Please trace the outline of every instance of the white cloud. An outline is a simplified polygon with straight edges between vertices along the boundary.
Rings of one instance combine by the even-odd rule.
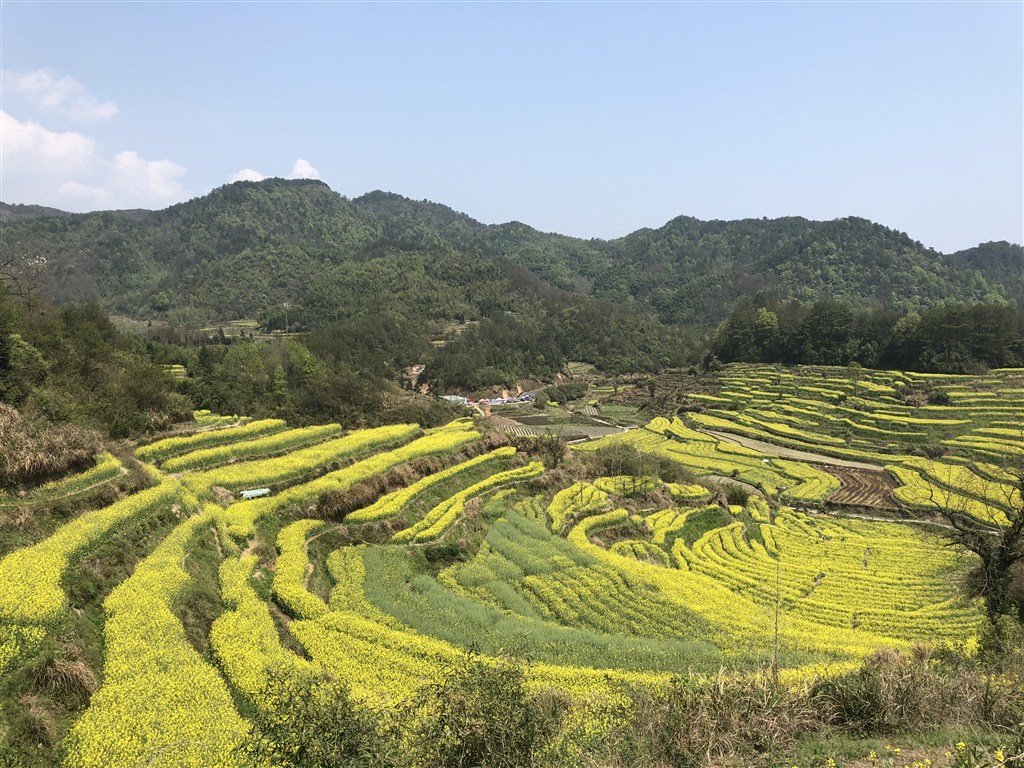
[[[128,195],[127,199],[134,205],[148,205],[176,202],[186,197],[186,191],[176,179],[186,174],[186,168],[167,159],[151,161],[144,160],[136,151],[127,150],[119,153],[114,157],[112,173],[112,184]]]
[[[57,77],[46,70],[38,70],[30,72],[21,72],[5,69],[0,72],[0,91],[5,95],[22,95],[34,107],[59,114],[77,122],[93,122],[112,118],[118,111],[117,105],[110,101],[101,101],[87,91],[82,84],[70,77]]]
[[[91,163],[95,149],[94,139],[75,132],[56,133],[47,129],[37,123],[20,121],[4,111],[0,111],[0,155],[6,168],[21,166],[23,162],[26,167],[38,166],[62,168],[65,172],[82,169]]]
[[[77,207],[84,206],[91,209],[109,204],[112,199],[111,193],[104,189],[90,186],[76,182],[69,181],[61,184],[57,191],[58,197],[77,203]]]
[[[190,197],[180,181],[187,169],[171,160],[146,160],[135,151],[122,151],[112,157],[98,150],[94,138],[75,132],[55,132],[35,122],[20,120],[0,109],[0,196],[4,201],[52,205],[74,211],[95,210],[99,208],[159,208]]]
[[[291,178],[308,179],[320,179],[320,172],[307,161],[303,159],[299,159],[294,162],[291,174]]]
[[[239,171],[233,176],[231,177],[230,182],[245,181],[252,181],[256,182],[264,180],[267,177],[255,170],[246,168]]]

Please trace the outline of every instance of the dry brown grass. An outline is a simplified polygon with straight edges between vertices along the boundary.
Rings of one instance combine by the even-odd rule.
[[[84,704],[99,687],[99,681],[95,672],[84,659],[82,649],[67,637],[62,637],[58,646],[39,656],[29,670],[29,675],[34,691],[55,701]]]
[[[34,669],[33,680],[38,689],[55,698],[64,697],[88,698],[98,688],[98,681],[94,672],[81,660],[58,657],[50,660]]]
[[[947,728],[990,729],[1006,728],[1010,732],[1024,721],[1024,679],[1019,671],[994,673],[967,659],[935,658],[927,648],[918,648],[907,654],[881,650],[853,673],[805,687],[777,687],[768,674],[754,677],[722,674],[712,682],[680,679],[654,693],[644,690],[630,691],[631,704],[624,712],[603,753],[593,757],[592,764],[604,768],[697,768],[759,764],[764,755],[785,756],[798,740],[847,734],[863,737],[884,737]]]
[[[801,735],[821,728],[814,703],[805,691],[776,687],[768,676],[745,677],[723,673],[710,683],[678,679],[654,697],[635,696],[629,736],[619,741],[619,765],[682,766],[721,765],[734,759],[738,754],[776,752],[789,746]]]
[[[36,743],[51,745],[55,744],[59,734],[59,718],[44,697],[26,693],[19,696],[18,701],[22,708],[25,716],[25,728],[30,739]]]
[[[97,433],[68,424],[57,425],[41,419],[34,420],[26,418],[12,407],[0,403],[0,487],[11,489],[28,484],[34,484],[63,475],[75,468],[83,466],[100,450],[100,439]]]
[[[920,730],[936,726],[984,724],[993,725],[1015,725],[1024,715],[1024,689],[1016,676],[985,674],[966,664],[951,665],[933,657],[931,649],[919,647],[905,655],[890,650],[878,652],[866,660],[858,671],[817,685],[813,693],[823,721],[842,730],[866,734],[888,734],[900,731]]]

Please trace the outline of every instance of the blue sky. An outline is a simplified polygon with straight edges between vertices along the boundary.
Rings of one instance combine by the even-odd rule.
[[[11,203],[39,203],[71,210],[167,206],[244,176],[318,177],[349,198],[378,188],[449,205],[489,224],[518,219],[540,229],[585,237],[616,237],[684,214],[706,219],[799,215],[818,220],[860,215],[904,232],[946,253],[988,240],[1024,241],[1024,2],[994,3],[24,3],[0,2],[2,93],[0,200]]]

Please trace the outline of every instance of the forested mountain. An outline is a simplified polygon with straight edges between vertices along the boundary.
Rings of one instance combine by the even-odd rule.
[[[986,275],[987,279],[999,282],[1007,288],[1018,305],[1024,307],[1024,277],[1024,249],[1006,241],[985,242],[973,248],[957,252],[946,257],[949,264],[959,270],[977,270]]]
[[[842,304],[821,301],[809,306],[793,301],[780,304],[761,294],[742,299],[719,327],[711,345],[711,354],[722,361],[768,362],[789,364],[858,365],[866,367],[957,374],[978,373],[989,368],[1024,367],[1024,315],[1013,306],[994,304],[938,306],[920,313],[912,311],[902,315],[888,310],[852,307]]]
[[[36,205],[15,204],[13,205],[0,202],[0,221],[4,222],[19,219],[36,218],[50,216],[69,216],[73,214],[54,208]]]
[[[53,215],[31,206],[4,206],[1,242],[5,256],[47,259],[41,285],[58,301],[95,300],[112,311],[143,317],[171,316],[205,322],[252,316],[270,328],[283,324],[283,303],[290,304],[290,321],[312,327],[367,311],[401,307],[401,315],[442,324],[523,311],[532,302],[569,294],[654,311],[662,322],[715,326],[741,297],[765,289],[778,300],[794,298],[809,303],[824,299],[903,312],[951,302],[1023,302],[1024,298],[1024,252],[1018,244],[990,243],[949,256],[927,249],[906,235],[857,217],[819,223],[800,218],[705,221],[684,217],[610,241],[580,239],[543,233],[517,222],[489,227],[441,205],[377,191],[349,201],[318,181],[274,179],[225,185],[206,196],[162,210]]]
[[[194,407],[307,423],[342,418],[348,423],[372,424],[405,419],[436,423],[451,415],[436,402],[403,389],[403,371],[414,363],[426,366],[418,380],[437,392],[479,392],[557,378],[569,361],[585,361],[607,374],[654,372],[718,359],[888,366],[959,372],[1024,364],[1024,330],[1019,307],[1022,248],[1008,243],[988,243],[947,257],[926,249],[905,235],[858,218],[818,223],[799,218],[704,222],[685,217],[611,241],[584,240],[540,232],[518,222],[489,227],[441,205],[378,191],[349,201],[320,182],[275,180],[229,184],[206,196],[159,211],[127,211],[74,215],[35,206],[2,206],[0,215],[0,401],[20,409],[32,425],[70,422],[114,436],[153,430]],[[265,330],[306,331],[267,339],[224,337],[215,325],[234,318],[256,318]],[[103,310],[155,321],[145,336],[124,336],[115,330]],[[184,369],[185,379],[171,380],[160,366]]]
[[[766,290],[780,299],[794,298],[806,303],[824,300],[903,311],[918,310],[945,302],[992,302],[1017,297],[1024,274],[1017,272],[1014,285],[1004,285],[1005,273],[990,274],[983,268],[956,269],[940,254],[921,245],[904,234],[860,218],[853,217],[817,223],[799,217],[753,220],[704,222],[681,216],[657,230],[637,232],[611,244],[643,271],[631,291],[644,295],[663,317],[685,322],[712,315],[718,319],[739,297]],[[1014,246],[1020,258],[1024,258],[1021,246]]]

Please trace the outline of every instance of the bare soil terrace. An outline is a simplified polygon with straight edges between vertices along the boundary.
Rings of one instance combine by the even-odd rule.
[[[840,479],[842,487],[827,498],[827,503],[886,509],[898,506],[891,495],[897,485],[893,478],[883,471],[870,471],[834,466],[824,466],[824,470]]]
[[[842,486],[827,499],[827,503],[881,509],[891,509],[898,506],[891,493],[898,485],[882,468],[872,464],[839,459],[788,448],[730,433],[711,430],[702,430],[719,439],[733,442],[768,454],[820,464],[821,469],[837,477]]]

